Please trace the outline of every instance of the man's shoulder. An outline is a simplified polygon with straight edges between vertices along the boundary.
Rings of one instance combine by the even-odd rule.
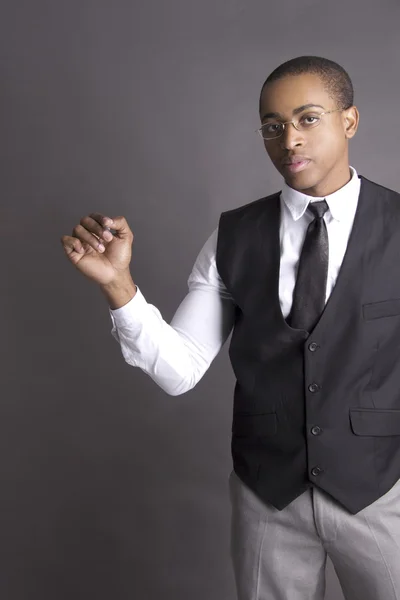
[[[266,196],[262,197],[239,206],[222,212],[221,215],[238,215],[244,213],[250,213],[257,212],[261,210],[264,210],[265,206],[273,200],[279,198],[281,190]]]
[[[399,200],[400,198],[400,194],[399,192],[381,184],[366,177],[362,175],[358,175],[363,185],[376,193],[379,193],[387,196],[392,195],[396,196],[396,199]]]

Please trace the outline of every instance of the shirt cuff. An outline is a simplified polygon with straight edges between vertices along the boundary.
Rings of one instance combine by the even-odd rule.
[[[109,306],[109,312],[114,325],[118,327],[125,327],[141,323],[145,314],[148,310],[148,304],[139,287],[135,284],[137,289],[135,296],[125,305],[116,309],[111,309]]]

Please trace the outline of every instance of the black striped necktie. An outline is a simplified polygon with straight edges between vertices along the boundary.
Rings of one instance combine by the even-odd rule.
[[[310,202],[307,209],[313,213],[315,217],[308,227],[300,258],[294,291],[292,308],[287,322],[292,328],[304,329],[309,332],[313,329],[320,317],[325,307],[325,302],[328,268],[329,248],[327,228],[323,216],[329,208],[326,199],[321,201]]]

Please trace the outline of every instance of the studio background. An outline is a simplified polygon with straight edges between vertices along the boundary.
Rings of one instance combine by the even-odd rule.
[[[9,600],[132,600],[232,600],[236,597],[229,551],[229,519],[228,477],[231,470],[230,440],[234,379],[227,352],[231,337],[197,386],[185,395],[171,398],[141,371],[126,364],[111,331],[107,302],[96,285],[84,278],[67,260],[59,240],[92,211],[126,217],[135,235],[131,272],[147,301],[156,306],[168,323],[187,291],[187,280],[198,252],[218,223],[220,213],[282,189],[282,179],[270,161],[257,134],[259,92],[264,79],[282,62],[304,54],[323,56],[341,64],[352,78],[360,120],[358,132],[350,144],[350,162],[361,175],[400,192],[399,154],[400,130],[399,35],[400,7],[398,2],[283,0],[268,2],[260,0],[150,0],[146,2],[90,0],[2,0],[0,26],[0,98],[1,280],[0,525],[0,597]],[[343,599],[332,565],[328,559],[326,600]]]

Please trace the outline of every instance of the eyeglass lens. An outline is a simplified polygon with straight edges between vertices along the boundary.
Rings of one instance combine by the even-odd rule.
[[[262,125],[261,129],[262,137],[265,139],[273,139],[282,135],[284,128],[284,124],[277,122],[269,122]],[[302,131],[310,129],[317,126],[321,120],[321,116],[313,114],[314,115],[304,115],[296,124],[298,130]],[[289,125],[287,123],[286,127]]]

